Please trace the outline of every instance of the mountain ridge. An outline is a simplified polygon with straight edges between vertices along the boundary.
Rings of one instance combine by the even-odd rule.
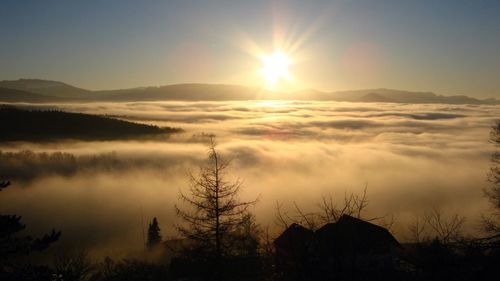
[[[440,95],[430,92],[407,91],[382,88],[345,91],[325,92],[314,90],[307,90],[292,92],[279,92],[248,86],[229,84],[213,84],[191,83],[109,90],[92,91],[72,86],[63,82],[38,79],[21,79],[17,80],[8,80],[0,81],[0,101],[7,102],[60,102],[65,101],[86,102],[105,101],[109,102],[116,101],[165,101],[170,100],[201,101],[258,100],[307,100],[330,101],[361,102],[413,103],[473,104],[500,104],[500,100],[492,98],[488,99],[479,99],[461,95],[449,96]],[[8,89],[17,91],[20,98],[16,99],[16,94]]]

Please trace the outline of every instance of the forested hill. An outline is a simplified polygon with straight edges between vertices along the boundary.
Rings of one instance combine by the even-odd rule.
[[[98,140],[133,139],[142,138],[156,137],[182,131],[179,129],[167,127],[162,128],[155,126],[135,123],[103,116],[78,113],[74,113],[52,110],[26,110],[8,106],[0,106],[0,140],[5,141],[29,141],[48,140],[65,139]]]

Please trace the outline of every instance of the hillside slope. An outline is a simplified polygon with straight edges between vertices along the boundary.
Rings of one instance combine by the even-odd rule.
[[[16,80],[8,80],[0,81],[0,87],[5,88],[19,90],[48,96],[64,98],[90,98],[91,91],[75,87],[62,82],[46,80],[36,79],[20,79]]]
[[[181,129],[169,128],[162,128],[155,126],[140,124],[102,116],[79,113],[73,113],[58,111],[25,110],[13,107],[3,106],[0,109],[0,140],[7,141],[31,141],[44,140],[67,139],[94,140],[129,139],[140,138],[145,138],[179,132]]]
[[[59,102],[71,100],[72,99],[67,99],[58,97],[43,95],[25,91],[13,89],[5,88],[0,88],[0,102],[17,102],[36,103]]]

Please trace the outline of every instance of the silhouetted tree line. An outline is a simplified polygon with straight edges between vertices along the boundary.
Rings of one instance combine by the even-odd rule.
[[[32,141],[64,139],[101,140],[150,137],[179,132],[180,129],[166,127],[166,129],[151,125],[140,124],[103,116],[80,113],[73,113],[54,110],[26,110],[8,106],[0,106],[0,140],[5,141],[27,140]]]
[[[191,173],[189,192],[180,194],[180,204],[174,206],[180,221],[177,227],[180,239],[162,239],[160,223],[155,216],[148,225],[145,260],[132,259],[114,260],[108,257],[99,262],[92,261],[86,251],[75,251],[57,255],[52,266],[17,263],[12,257],[44,249],[59,238],[60,232],[53,232],[37,239],[18,234],[24,227],[16,215],[2,215],[0,222],[0,280],[256,280],[493,280],[498,280],[500,259],[500,239],[498,227],[500,205],[499,186],[499,151],[493,153],[489,178],[491,185],[484,192],[492,203],[492,213],[484,216],[483,225],[487,235],[480,237],[467,237],[461,232],[465,217],[457,215],[448,215],[438,208],[434,208],[417,217],[408,229],[411,235],[408,243],[399,244],[389,232],[395,220],[393,216],[368,217],[364,214],[368,203],[366,187],[361,195],[346,194],[340,203],[325,196],[316,211],[306,211],[294,203],[291,211],[284,210],[283,205],[278,203],[276,209],[276,223],[282,231],[279,236],[274,236],[257,224],[250,208],[258,201],[241,201],[238,196],[242,187],[240,180],[231,180],[229,173],[229,162],[224,159],[217,149],[215,141],[212,137],[208,149],[208,162],[196,173]],[[492,130],[491,140],[497,149],[500,143],[500,122]],[[0,191],[8,186],[11,182],[1,182]]]
[[[127,171],[139,168],[143,169],[162,170],[170,164],[161,157],[121,157],[114,152],[85,155],[77,155],[66,152],[35,152],[30,150],[12,151],[0,151],[0,178],[8,178],[13,181],[19,183],[36,180],[38,178],[49,176],[61,176],[68,177],[80,174],[99,172],[116,173],[123,173]]]

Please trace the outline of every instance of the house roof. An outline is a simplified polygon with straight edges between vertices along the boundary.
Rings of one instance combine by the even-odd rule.
[[[293,223],[279,236],[275,239],[273,243],[277,246],[288,246],[307,241],[313,237],[314,233],[313,231],[298,224]]]
[[[352,251],[354,249],[358,249],[361,251],[384,251],[393,246],[403,248],[400,244],[389,231],[385,228],[363,220],[347,215],[343,215],[337,222],[326,224],[315,232],[298,224],[292,224],[277,238],[273,242],[275,246],[280,248],[295,247],[302,245],[313,239],[326,250],[334,248],[338,250]]]
[[[375,247],[379,247],[383,244],[388,245],[392,245],[401,248],[400,244],[389,231],[385,228],[363,220],[348,215],[344,215],[335,223],[330,223],[325,225],[316,231],[316,235],[319,240],[327,241],[336,241],[336,245],[354,245],[356,244],[366,248]]]

